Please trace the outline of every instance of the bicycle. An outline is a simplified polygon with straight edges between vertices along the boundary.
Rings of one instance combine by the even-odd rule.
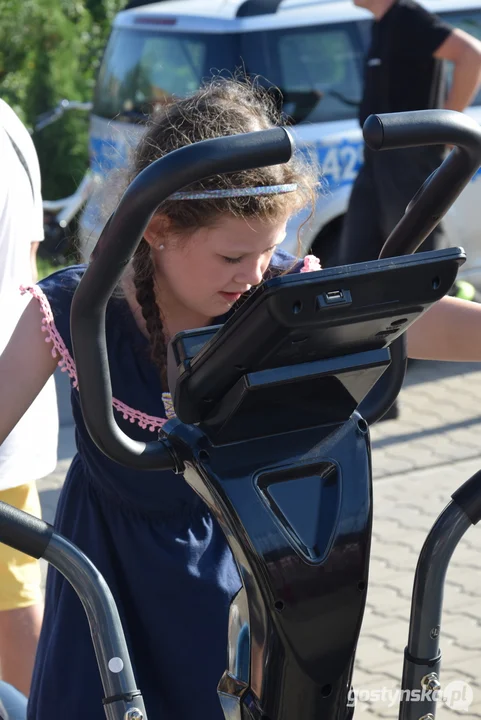
[[[454,112],[434,110],[369,117],[364,126],[365,141],[375,150],[433,143],[454,145],[453,151],[420,189],[374,262],[267,280],[224,325],[179,333],[169,344],[168,373],[176,416],[163,427],[157,440],[145,444],[131,439],[118,428],[113,413],[104,324],[106,304],[141,238],[145,220],[168,195],[206,176],[287,161],[293,150],[292,137],[282,128],[207,141],[172,152],[145,169],[130,186],[103,231],[99,248],[75,292],[71,317],[73,343],[83,414],[92,439],[105,454],[121,464],[142,469],[169,469],[182,474],[219,520],[235,557],[243,585],[231,604],[226,671],[220,680],[217,694],[227,720],[302,720],[350,718],[354,709],[349,701],[354,660],[364,609],[368,578],[372,507],[369,426],[381,418],[398,394],[405,374],[404,332],[426,308],[447,294],[465,257],[461,248],[414,254],[481,165],[481,128],[467,117]],[[87,557],[46,523],[0,502],[0,541],[53,564],[74,586],[88,617],[105,695],[103,702],[108,720],[143,720],[148,716],[133,673],[117,609],[107,585]],[[428,689],[422,702],[412,702],[413,693],[401,694],[400,720],[434,719],[440,667],[439,646],[443,582],[452,552],[467,529],[481,518],[481,471],[457,490],[432,529],[422,549],[416,571],[402,682],[403,690]],[[245,342],[246,327],[257,328],[250,344]],[[309,402],[321,393],[325,404]],[[265,343],[266,338],[281,338],[283,343]],[[302,407],[302,413],[292,413],[293,402]],[[308,516],[314,501],[318,514]]]
[[[40,255],[61,262],[65,260],[64,254],[69,242],[69,236],[67,232],[67,228],[80,211],[87,201],[94,189],[94,180],[91,170],[87,169],[79,185],[73,194],[57,200],[43,200],[45,239],[39,248]],[[38,116],[31,134],[38,132],[61,119],[65,113],[71,111],[90,112],[92,108],[92,102],[71,101],[63,98],[55,107]]]

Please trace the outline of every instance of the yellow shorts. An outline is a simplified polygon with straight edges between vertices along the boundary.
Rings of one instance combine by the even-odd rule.
[[[24,554],[6,545],[0,543],[0,611],[22,608],[34,605],[43,601],[43,595],[41,587],[41,573],[39,561]],[[37,517],[41,517],[41,509],[39,497],[35,482],[0,491],[0,500]]]

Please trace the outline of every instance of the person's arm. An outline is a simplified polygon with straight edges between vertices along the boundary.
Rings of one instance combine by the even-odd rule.
[[[449,361],[481,362],[481,305],[476,303],[450,297],[445,297],[432,307],[411,326],[407,332],[407,352],[409,357],[413,359],[438,360]]]
[[[38,280],[37,257],[37,253],[39,245],[39,242],[32,242],[30,246],[30,258],[32,274],[32,284],[36,284]]]
[[[459,29],[454,29],[449,36],[441,45],[434,54],[435,58],[450,61],[454,64],[454,69],[451,88],[444,108],[461,112],[469,106],[477,91],[481,78],[481,42],[467,33]]]
[[[21,317],[11,338],[0,357],[0,446],[18,422],[28,409],[55,370],[58,359],[52,356],[52,345],[45,342],[45,335],[42,331],[42,316],[38,302],[32,298]]]

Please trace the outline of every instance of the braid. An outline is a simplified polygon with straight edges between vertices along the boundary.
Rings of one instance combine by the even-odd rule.
[[[156,301],[154,279],[154,268],[151,258],[149,245],[146,241],[142,240],[133,258],[133,264],[134,276],[133,280],[136,292],[136,297],[146,323],[146,327],[149,334],[152,361],[159,369],[163,391],[168,391],[167,370],[167,348],[160,311]]]

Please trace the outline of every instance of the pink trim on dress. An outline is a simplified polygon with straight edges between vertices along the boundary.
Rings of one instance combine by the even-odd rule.
[[[21,286],[20,290],[22,294],[29,292],[39,303],[43,315],[42,324],[42,332],[48,333],[45,342],[54,344],[51,351],[53,357],[60,357],[58,364],[62,372],[67,372],[71,379],[74,388],[78,388],[78,381],[75,363],[55,325],[53,314],[48,300],[39,286]],[[152,416],[132,408],[113,397],[112,402],[113,407],[122,414],[123,418],[133,423],[137,422],[140,427],[144,429],[148,428],[152,432],[160,428],[171,418],[175,416],[173,405],[170,393],[163,393],[162,398],[167,418]]]
[[[38,301],[43,315],[41,331],[47,334],[45,342],[53,344],[51,351],[53,357],[59,357],[58,364],[62,372],[67,372],[72,381],[73,387],[78,389],[78,381],[75,363],[55,325],[53,314],[48,299],[39,286],[20,286],[22,295],[28,292]],[[137,422],[140,427],[144,429],[148,428],[152,432],[162,427],[167,421],[175,416],[172,399],[170,393],[162,393],[162,398],[166,414],[166,418],[151,416],[128,406],[119,400],[112,398],[112,404],[115,409],[122,414],[123,418],[133,423]],[[300,272],[316,271],[321,269],[319,258],[309,255],[304,258],[304,264]]]

